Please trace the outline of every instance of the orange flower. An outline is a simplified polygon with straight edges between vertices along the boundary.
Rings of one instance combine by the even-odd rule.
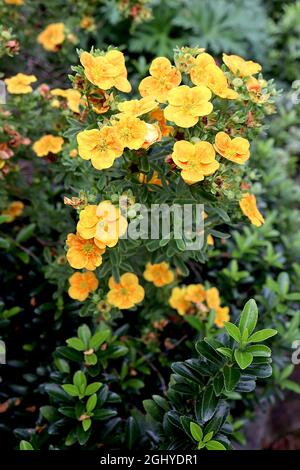
[[[69,263],[72,267],[76,269],[80,269],[84,268],[88,270],[92,271],[102,264],[102,255],[105,251],[105,249],[101,249],[95,244],[93,239],[83,239],[80,235],[76,234],[68,234],[66,242],[68,249],[66,257]]]
[[[82,131],[77,135],[78,149],[79,154],[83,159],[88,160],[90,159],[94,168],[100,170],[110,168],[114,163],[115,159],[121,156],[123,152],[123,146],[118,137],[118,134],[114,126],[105,126],[100,129],[94,129]]]
[[[164,113],[165,118],[173,122],[180,127],[187,128],[191,127],[197,124],[200,116],[205,116],[211,113],[213,109],[213,105],[209,101],[212,95],[210,90],[204,86],[189,87],[185,85],[184,85],[174,88],[169,92],[167,97],[169,105],[165,108]]]
[[[250,155],[250,145],[248,140],[242,137],[238,137],[231,139],[229,135],[224,132],[218,132],[215,139],[215,144],[214,146],[217,152],[225,158],[231,161],[239,164],[243,164],[249,159]]]
[[[110,290],[107,295],[107,299],[110,304],[120,309],[130,309],[135,305],[141,302],[144,298],[144,291],[143,287],[139,283],[139,279],[135,274],[131,273],[124,273],[121,277],[119,282],[116,282],[114,278],[110,276],[109,282],[109,286]]]
[[[264,218],[258,209],[256,203],[256,198],[253,194],[247,193],[245,193],[239,203],[241,209],[244,215],[250,220],[252,224],[258,227],[259,227],[264,224],[265,221]]]
[[[98,89],[100,90],[93,90],[88,96],[88,101],[91,105],[94,112],[98,114],[104,114],[110,107],[110,102],[112,101],[113,97],[102,90]]]
[[[80,236],[85,239],[89,239],[94,238],[94,242],[98,247],[103,249],[107,246],[112,247],[116,245],[119,239],[127,230],[127,221],[121,214],[120,209],[115,207],[110,201],[102,201],[98,206],[94,205],[88,205],[80,212],[79,221],[77,225],[77,230]]]
[[[188,301],[192,302],[197,303],[203,302],[206,298],[206,293],[203,285],[201,284],[191,284],[187,286],[185,299]]]
[[[156,102],[152,97],[148,96],[147,97],[137,100],[137,99],[126,101],[119,103],[118,108],[121,112],[132,116],[137,117],[142,115],[148,113],[158,106]]]
[[[142,80],[139,86],[139,91],[142,97],[150,96],[160,102],[166,102],[168,92],[173,88],[178,86],[181,81],[181,75],[180,71],[175,68],[167,58],[163,57],[158,57],[152,61],[149,72],[150,72],[150,76],[147,77]]]
[[[168,126],[165,119],[163,110],[158,107],[156,108],[150,112],[150,117],[151,121],[157,121],[161,131],[162,137],[165,137],[170,135],[174,129],[172,126]]]
[[[37,78],[33,75],[27,75],[22,73],[18,73],[18,74],[10,78],[4,80],[7,86],[7,89],[9,93],[14,94],[24,94],[31,93],[33,90],[30,84],[36,82]]]
[[[51,23],[38,35],[37,39],[38,43],[42,45],[45,50],[53,52],[58,52],[60,45],[64,42],[65,38],[64,25],[63,23]]]
[[[190,302],[186,299],[186,295],[187,291],[186,287],[176,287],[172,289],[171,295],[169,299],[169,303],[171,307],[177,310],[178,314],[184,316],[191,306],[191,302]]]
[[[141,148],[146,139],[146,136],[148,131],[146,123],[138,118],[132,116],[126,115],[122,115],[118,121],[114,125],[115,130],[122,145],[131,149],[137,149]]]
[[[4,0],[4,1],[6,4],[15,5],[19,6],[24,4],[24,0]]]
[[[211,234],[210,233],[207,237],[207,245],[212,246],[214,246],[214,240]]]
[[[62,148],[64,141],[63,137],[55,136],[48,134],[42,137],[37,141],[33,144],[33,149],[37,156],[40,157],[47,156],[49,153],[56,154],[60,152]]]
[[[252,75],[256,74],[262,70],[261,65],[252,61],[246,61],[242,58],[236,55],[228,55],[224,53],[223,56],[223,61],[228,68],[230,69],[233,74],[242,77],[248,77]]]
[[[170,270],[169,263],[165,262],[155,264],[147,263],[146,268],[144,272],[144,278],[148,281],[153,283],[156,287],[162,287],[171,283],[174,281],[174,273]]]
[[[13,201],[13,202],[9,204],[9,206],[2,212],[2,216],[3,215],[9,216],[9,220],[8,218],[7,222],[11,222],[15,220],[16,217],[20,216],[23,212],[24,208],[24,204],[20,201]]]
[[[226,321],[227,323],[230,319],[229,312],[229,307],[225,306],[226,307],[217,307],[216,309],[216,313],[214,321],[214,324],[219,328],[223,328]]]
[[[267,101],[269,99],[270,95],[269,93],[262,93],[263,88],[266,88],[267,84],[268,83],[264,80],[258,80],[254,77],[250,77],[246,82],[246,86],[249,92],[251,100],[252,101],[256,103],[263,103]]]
[[[104,90],[114,87],[123,92],[131,92],[131,86],[127,78],[127,72],[123,53],[117,50],[111,50],[102,55],[94,57],[92,54],[85,52],[82,53],[80,57],[81,64],[83,65],[85,74],[88,80],[96,86]]]
[[[89,16],[85,16],[81,19],[80,23],[80,27],[83,29],[85,29],[90,30],[90,31],[95,29],[95,22],[93,17]]]
[[[213,57],[206,53],[204,53],[197,56],[194,66],[192,68],[190,73],[192,82],[196,85],[203,85],[208,87],[213,93],[222,98],[233,99],[238,98],[238,93],[233,90],[229,88],[229,85],[225,75],[221,69],[215,64]]]
[[[161,179],[160,179],[157,171],[154,171],[150,179],[148,179],[148,176],[142,173],[139,174],[138,179],[140,183],[145,184],[149,184],[156,185],[162,187],[162,183]]]
[[[87,299],[91,291],[95,291],[98,287],[99,283],[94,273],[90,272],[86,272],[82,273],[76,271],[69,279],[70,286],[68,290],[68,293],[71,298],[79,301],[83,301]]]
[[[54,89],[50,92],[52,96],[58,96],[66,99],[67,100],[68,108],[75,113],[79,113],[80,111],[79,105],[83,103],[80,92],[77,90],[71,89],[65,89],[67,90],[56,88],[58,89]]]
[[[203,180],[205,176],[213,174],[219,167],[219,163],[215,158],[215,151],[213,147],[209,142],[203,141],[198,142],[195,144],[182,140],[175,143],[173,149],[172,158],[175,164],[182,170],[181,175],[185,182],[189,184],[192,184]]]

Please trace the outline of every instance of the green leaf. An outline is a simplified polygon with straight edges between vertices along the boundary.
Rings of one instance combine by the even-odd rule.
[[[36,225],[33,223],[21,229],[16,238],[16,242],[19,243],[23,242],[30,238],[33,233],[35,229]]]
[[[85,395],[88,396],[93,394],[97,392],[100,388],[102,384],[103,383],[98,382],[94,382],[86,387],[85,391]]]
[[[235,341],[239,343],[241,340],[241,334],[239,329],[237,326],[230,322],[225,322],[225,324],[224,325],[227,332]]]
[[[66,342],[69,346],[78,351],[83,351],[85,350],[85,346],[82,340],[76,337],[74,337],[66,340]]]
[[[97,396],[98,395],[94,394],[89,397],[89,398],[86,405],[86,409],[88,413],[92,412],[96,406],[97,402]]]
[[[200,441],[201,443],[203,436],[203,432],[201,428],[197,423],[191,422],[190,423],[190,431],[193,438],[198,442]]]
[[[133,416],[130,416],[127,420],[126,424],[125,435],[127,447],[130,450],[132,450],[136,441],[139,436],[139,428]]]
[[[218,353],[219,352],[226,357],[231,358],[232,356],[232,350],[230,348],[224,347],[219,347],[221,348],[217,348]]]
[[[239,350],[235,350],[234,355],[235,358],[240,368],[244,370],[245,369],[251,364],[253,360],[253,356],[251,353],[247,352],[243,352]]]
[[[23,440],[20,443],[20,450],[34,450],[33,446],[27,441]]]
[[[278,277],[278,282],[281,295],[284,296],[288,293],[289,289],[290,281],[288,273],[284,272],[281,272]]]
[[[209,442],[213,436],[214,432],[212,431],[208,433],[204,436],[203,441],[205,443]]]
[[[85,375],[82,371],[78,371],[74,374],[73,378],[73,382],[80,392],[80,394],[84,394],[85,388],[86,390],[87,380]]]
[[[285,379],[281,384],[281,385],[284,389],[288,389],[289,390],[299,394],[300,392],[300,385],[293,381]]]
[[[91,332],[89,327],[85,324],[79,327],[77,331],[78,337],[81,339],[85,346],[85,350],[89,348],[89,343],[91,336]]]
[[[92,337],[89,342],[89,347],[95,350],[97,350],[99,347],[101,345],[107,340],[110,335],[110,330],[108,329],[104,330],[102,330],[95,333]]]
[[[117,411],[110,409],[97,409],[94,411],[93,418],[95,420],[106,420],[111,418],[117,415]]]
[[[223,370],[223,374],[224,378],[225,388],[227,392],[232,392],[236,386],[240,379],[240,374],[238,370],[232,367],[226,366],[225,366]]]
[[[215,395],[214,390],[212,386],[210,386],[205,389],[201,402],[200,400],[201,407],[200,410],[200,419],[206,422],[207,421],[213,416],[218,400],[216,396]],[[198,407],[196,402],[196,408],[198,411]]]
[[[63,385],[62,386],[63,390],[70,395],[74,397],[79,395],[79,392],[76,386],[72,384],[65,384]]]
[[[246,350],[244,351],[249,352],[255,357],[271,357],[271,350],[268,346],[261,344],[257,345],[253,345],[247,346]]]
[[[88,418],[84,420],[83,419],[82,424],[83,429],[86,433],[91,426],[92,422],[90,418]]]
[[[255,328],[257,323],[258,317],[258,312],[257,305],[254,299],[250,299],[245,305],[241,314],[239,325],[240,330],[242,334],[246,328],[247,328],[249,335],[250,335]]]
[[[206,444],[206,449],[209,450],[226,450],[225,446],[221,443],[220,442],[215,440],[212,440]]]
[[[273,329],[263,329],[258,331],[249,337],[248,341],[249,343],[254,342],[260,342],[272,337],[277,334],[277,330]]]

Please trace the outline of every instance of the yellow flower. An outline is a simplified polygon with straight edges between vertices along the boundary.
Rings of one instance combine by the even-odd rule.
[[[57,52],[60,46],[64,41],[65,37],[64,24],[62,23],[51,23],[38,35],[37,39],[38,43],[42,45],[45,50],[53,52]]]
[[[120,209],[115,207],[110,201],[103,201],[98,205],[88,205],[80,212],[79,221],[77,225],[77,231],[82,238],[87,239],[94,238],[94,242],[99,248],[112,247],[116,245],[119,238],[127,231],[127,221],[121,214]]]
[[[156,102],[152,97],[148,96],[147,97],[137,100],[137,99],[126,101],[121,102],[118,106],[118,109],[123,113],[136,117],[140,116],[144,114],[148,113],[158,106]]]
[[[162,287],[171,283],[174,281],[174,273],[170,270],[169,263],[165,262],[155,264],[147,263],[146,268],[144,272],[144,278],[148,281],[153,283],[156,287]]]
[[[246,61],[242,58],[236,55],[228,55],[224,53],[223,56],[223,61],[228,68],[230,69],[233,74],[242,77],[248,77],[252,75],[256,74],[262,70],[261,65],[252,61]]]
[[[215,139],[215,143],[214,147],[218,153],[228,160],[240,164],[244,163],[249,159],[250,155],[250,145],[248,140],[242,137],[238,137],[231,139],[229,135],[224,132],[218,132]]]
[[[173,122],[180,127],[187,128],[191,127],[197,124],[200,116],[205,116],[211,113],[213,109],[213,105],[209,101],[212,95],[210,90],[204,86],[189,87],[185,85],[183,85],[172,89],[168,94],[168,101],[169,105],[164,109],[164,115],[166,119]]]
[[[150,76],[147,77],[142,80],[139,86],[139,90],[140,94],[144,97],[148,96],[153,98],[160,102],[166,102],[168,92],[173,88],[178,86],[181,82],[181,75],[180,71],[175,68],[167,58],[163,57],[158,57],[152,61],[149,72],[150,72]]]
[[[70,286],[68,292],[69,296],[73,299],[80,301],[83,301],[87,299],[91,291],[95,291],[98,287],[99,283],[94,273],[90,272],[85,272],[83,273],[75,272],[69,279]]]
[[[22,73],[18,73],[18,74],[10,78],[4,80],[7,86],[7,89],[9,93],[14,94],[24,94],[31,93],[33,90],[30,84],[36,82],[37,78],[33,75],[27,75]]]
[[[82,131],[77,135],[78,151],[81,158],[88,160],[90,159],[94,168],[100,170],[110,168],[114,163],[115,159],[121,156],[123,152],[123,146],[118,137],[118,134],[114,126],[105,126],[100,129],[94,129]]]
[[[172,289],[171,295],[169,299],[169,303],[171,307],[177,310],[178,314],[184,316],[191,306],[191,302],[190,302],[186,299],[186,295],[187,291],[186,287],[176,287]]]
[[[246,86],[249,92],[251,100],[252,101],[256,103],[263,103],[267,101],[269,99],[270,95],[269,93],[262,93],[262,89],[266,87],[268,83],[264,80],[259,80],[254,77],[250,77],[246,82]]]
[[[56,88],[58,89],[54,89],[50,92],[52,96],[58,96],[66,99],[67,100],[68,108],[75,113],[79,113],[80,111],[79,105],[83,103],[80,92],[78,90],[70,89],[65,89],[67,90]]]
[[[216,310],[219,306],[220,308],[221,302],[219,292],[217,288],[213,287],[206,290],[206,301],[209,308],[212,309]]]
[[[19,6],[24,4],[24,0],[4,0],[4,1],[6,4],[15,5]]]
[[[203,141],[198,142],[195,144],[182,140],[174,143],[172,158],[175,164],[182,170],[181,175],[185,182],[189,184],[192,184],[203,180],[205,176],[213,174],[219,167],[219,163],[215,158],[215,151],[213,146],[209,142]]]
[[[81,64],[83,65],[85,74],[88,80],[96,86],[104,90],[114,87],[123,92],[131,92],[131,86],[127,78],[127,72],[123,53],[117,50],[111,50],[103,55],[94,57],[92,54],[85,52],[82,53],[80,57]]]
[[[217,307],[216,309],[216,313],[214,321],[214,323],[217,327],[222,328],[224,327],[224,323],[230,320],[229,311],[229,307],[225,306],[226,307]]]
[[[84,268],[88,270],[92,271],[102,264],[102,255],[105,251],[105,249],[101,249],[95,244],[93,239],[84,239],[78,234],[68,234],[66,242],[68,249],[66,257],[69,263],[72,267],[76,269],[80,269]]]
[[[58,136],[54,136],[50,134],[47,134],[42,137],[37,141],[33,144],[33,149],[37,156],[40,157],[47,156],[49,153],[56,154],[60,152],[64,143],[64,139],[63,138]]]
[[[229,88],[229,85],[225,75],[221,69],[215,64],[213,57],[206,53],[198,55],[192,68],[190,73],[192,82],[196,85],[203,85],[208,87],[213,93],[222,98],[233,99],[238,98],[238,93],[233,90]]]
[[[2,216],[3,215],[9,216],[9,220],[8,218],[7,222],[11,222],[15,220],[15,218],[19,216],[23,213],[24,207],[24,206],[23,202],[19,201],[13,201],[13,202],[9,204],[9,206],[2,212]]]
[[[252,224],[258,227],[264,224],[265,221],[264,218],[258,209],[256,203],[256,198],[253,194],[247,193],[245,193],[239,203],[241,209],[244,215],[250,220]]]
[[[210,233],[207,237],[207,244],[210,246],[214,246],[214,240],[211,234]]]
[[[116,282],[113,277],[110,277],[109,282],[109,286],[110,290],[107,295],[107,299],[110,304],[120,309],[130,309],[135,305],[140,303],[144,298],[144,291],[143,287],[139,283],[139,279],[135,274],[131,273],[124,273],[121,277],[119,282]]]
[[[185,299],[188,301],[192,302],[197,303],[203,302],[206,298],[206,293],[203,285],[201,284],[191,284],[187,286]]]
[[[78,150],[77,149],[74,149],[70,150],[69,154],[71,158],[76,158],[78,154]]]
[[[145,122],[133,116],[126,115],[122,115],[118,121],[114,125],[115,130],[122,145],[130,149],[134,149],[136,150],[142,147],[142,146],[145,141],[148,130]]]

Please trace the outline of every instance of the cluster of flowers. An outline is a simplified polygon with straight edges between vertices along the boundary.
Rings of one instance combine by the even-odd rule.
[[[215,314],[214,322],[217,327],[222,328],[225,322],[229,321],[229,306],[222,307],[221,304],[220,295],[218,290],[215,286],[206,290],[202,284],[190,284],[189,286],[173,287],[169,301],[172,308],[176,309],[179,315],[193,314],[198,314],[201,318],[206,317],[209,310],[213,310]]]
[[[122,101],[109,90],[115,88],[124,93],[131,93],[131,85],[127,77],[124,55],[118,50],[112,49],[104,53],[100,51],[80,52],[81,69],[79,66],[73,84],[77,93],[75,113],[87,107],[103,119],[77,134],[78,154],[83,160],[90,160],[93,167],[98,170],[105,170],[112,167],[117,159],[125,155],[140,155],[156,143],[161,143],[165,137],[174,140],[172,153],[164,161],[170,165],[170,174],[178,176],[177,169],[186,185],[197,184],[216,172],[226,161],[242,166],[250,157],[250,143],[243,135],[243,129],[229,128],[224,125],[224,131],[216,127],[213,98],[235,102],[244,101],[242,87],[248,91],[248,100],[258,105],[266,103],[270,95],[266,82],[253,76],[262,70],[259,64],[235,56],[223,55],[223,66],[219,67],[212,56],[201,50],[182,50],[182,54],[178,54],[174,66],[165,56],[154,59],[150,67],[150,75],[142,80],[138,88],[141,98]],[[127,221],[119,209],[109,199],[96,204],[85,203],[80,210],[76,233],[67,235],[67,259],[72,268],[88,270],[82,273],[76,273],[71,276],[69,293],[72,298],[83,301],[98,288],[98,281],[93,271],[102,264],[102,257],[107,248],[113,249],[127,229]],[[201,284],[173,288],[169,303],[181,315],[198,312],[204,313],[211,309],[215,310],[215,325],[221,327],[229,318],[229,308],[221,306],[220,297],[216,288],[205,290]],[[144,290],[135,274],[128,272],[121,276],[118,282],[111,276],[108,283],[109,289],[106,298],[109,304],[120,309],[130,308],[142,301],[144,297]],[[143,277],[159,288],[174,281],[174,273],[166,262],[154,264],[148,263]],[[257,208],[255,195],[245,192],[239,202],[242,212],[257,226],[264,224],[264,218]],[[162,185],[158,175],[155,171],[150,178],[143,174],[139,175],[138,182]],[[52,93],[68,100],[68,95],[61,89]],[[211,236],[208,244],[214,243]]]

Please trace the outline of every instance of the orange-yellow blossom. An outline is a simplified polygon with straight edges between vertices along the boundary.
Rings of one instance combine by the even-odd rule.
[[[235,55],[228,55],[224,53],[223,56],[223,61],[228,68],[230,69],[233,74],[242,77],[249,77],[260,72],[262,68],[260,64],[252,61],[247,61],[239,56]]]
[[[226,159],[236,163],[241,164],[245,163],[250,157],[250,145],[248,140],[244,138],[240,137],[236,137],[231,139],[229,135],[224,132],[218,132],[215,139],[215,144],[214,146],[217,152]]]
[[[168,92],[173,88],[178,86],[181,82],[181,74],[179,70],[174,67],[168,59],[164,57],[158,57],[153,60],[149,69],[150,75],[142,80],[139,86],[139,90],[140,94],[144,97],[148,96],[153,98],[160,102],[166,102]]]
[[[146,268],[144,272],[144,278],[148,281],[153,283],[157,287],[162,287],[171,283],[174,281],[174,274],[170,267],[168,262],[164,262],[153,264],[147,262]]]
[[[31,93],[33,90],[30,84],[36,82],[37,78],[33,75],[28,75],[21,73],[19,73],[14,76],[10,78],[5,79],[4,82],[6,83],[8,92],[12,94],[24,94]]]
[[[59,46],[64,42],[65,38],[65,29],[64,24],[59,22],[60,23],[54,23],[50,24],[39,34],[37,38],[37,42],[42,45],[45,50],[52,52],[56,52],[59,50]]]
[[[98,280],[93,272],[88,271],[83,273],[77,272],[70,276],[69,281],[70,286],[68,290],[68,293],[71,298],[75,300],[82,301],[86,300],[91,292],[95,291],[98,287],[99,283]]]
[[[245,193],[242,198],[239,202],[240,207],[244,215],[250,220],[252,224],[258,227],[259,227],[264,224],[265,221],[263,216],[260,212],[257,207],[256,201],[256,197],[252,194],[249,193]]]
[[[71,267],[75,269],[86,269],[92,271],[102,264],[102,255],[105,251],[105,249],[100,249],[95,243],[93,239],[86,239],[82,238],[79,234],[68,234],[66,242],[68,249],[66,257]]]
[[[40,157],[47,156],[49,153],[56,154],[60,152],[64,143],[64,139],[62,137],[58,136],[54,136],[50,134],[49,134],[42,136],[39,140],[34,143],[32,147],[37,156]]]
[[[140,303],[144,298],[144,289],[139,283],[139,279],[135,274],[131,273],[124,273],[120,278],[119,282],[116,282],[114,278],[110,276],[109,282],[109,286],[110,290],[107,295],[107,301],[112,305],[120,309],[130,309],[135,305]]]
[[[90,159],[94,168],[100,170],[110,168],[114,163],[115,159],[122,155],[124,148],[119,138],[115,126],[103,126],[100,130],[96,129],[86,130],[81,132],[77,135],[78,151],[81,158],[88,160]]]

